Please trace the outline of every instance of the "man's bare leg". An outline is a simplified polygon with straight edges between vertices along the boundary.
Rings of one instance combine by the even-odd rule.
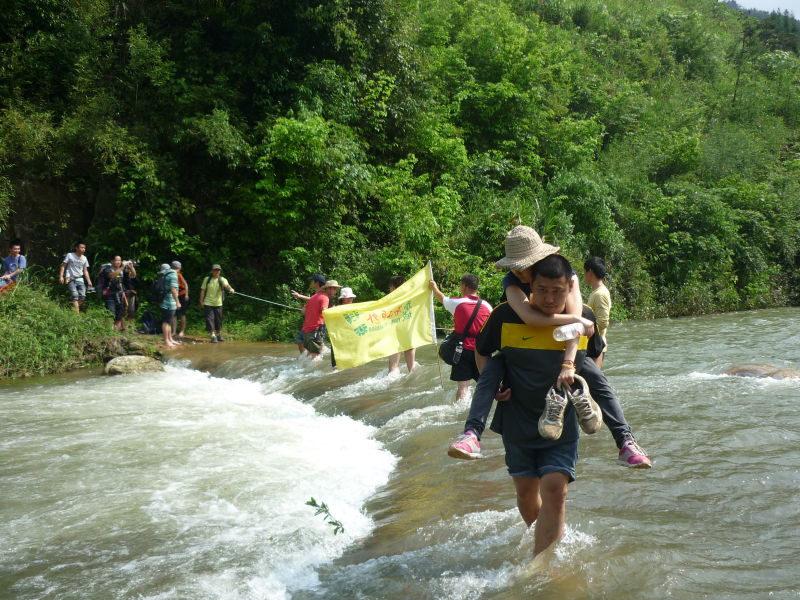
[[[565,520],[567,495],[569,478],[565,473],[553,472],[543,476],[540,483],[541,509],[540,507],[534,538],[534,555],[540,554],[563,535]]]
[[[533,477],[512,477],[515,486],[517,499],[517,507],[525,523],[529,527],[537,520],[541,507],[541,499],[539,491],[540,486],[540,482],[539,478]]]
[[[456,401],[460,401],[467,397],[470,387],[471,380],[467,380],[465,381],[458,381],[457,384],[456,397]]]
[[[407,370],[410,375],[414,367],[415,363],[415,353],[417,349],[413,348],[405,351],[405,359],[407,367]],[[399,354],[398,356],[398,363],[399,361]]]

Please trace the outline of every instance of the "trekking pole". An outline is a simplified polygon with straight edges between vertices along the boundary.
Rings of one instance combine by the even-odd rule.
[[[237,291],[234,295],[241,296],[252,299],[271,304],[279,306],[293,310],[302,311],[302,308],[294,307],[263,299],[248,295]]]

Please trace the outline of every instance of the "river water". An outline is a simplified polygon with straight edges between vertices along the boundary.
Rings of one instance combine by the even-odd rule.
[[[744,378],[723,375],[732,365],[755,362],[800,369],[800,308],[787,308],[680,319],[613,324],[606,368],[636,435],[655,461],[652,470],[629,470],[616,464],[616,449],[607,430],[581,440],[577,480],[570,486],[566,534],[546,567],[531,568],[532,539],[519,518],[498,435],[486,433],[483,461],[457,461],[446,456],[446,445],[459,431],[469,406],[455,403],[453,383],[441,386],[433,346],[418,350],[419,368],[409,376],[388,378],[384,360],[334,374],[327,365],[297,358],[295,346],[231,343],[190,347],[175,353],[164,374],[107,378],[92,371],[0,385],[0,598],[18,600],[201,599],[327,599],[704,598],[800,598],[800,381]],[[345,530],[341,534],[305,503],[314,497]]]

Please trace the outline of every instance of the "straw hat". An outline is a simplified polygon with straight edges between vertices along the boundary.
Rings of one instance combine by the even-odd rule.
[[[544,243],[535,230],[522,224],[509,231],[505,239],[505,257],[494,264],[497,269],[522,270],[533,265],[540,260],[550,255],[558,252],[560,248]]]
[[[341,299],[352,298],[356,298],[356,296],[353,292],[352,288],[348,287],[342,287],[341,290],[339,298]]]
[[[341,288],[341,287],[336,280],[327,280],[323,286],[321,287],[324,288]]]

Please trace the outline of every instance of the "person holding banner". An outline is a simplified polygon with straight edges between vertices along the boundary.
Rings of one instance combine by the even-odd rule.
[[[323,311],[329,307],[331,294],[339,287],[335,280],[323,282],[306,303],[304,320],[302,328],[304,346],[310,358],[315,359],[323,352],[325,331]]]
[[[300,355],[307,353],[304,343],[303,327],[305,320],[305,305],[302,310],[303,314],[300,318],[297,333],[294,339],[295,343],[297,344]],[[312,291],[312,296],[324,285],[326,278],[321,274],[316,274],[308,278],[309,284]],[[301,294],[295,290],[291,290],[292,297],[299,300],[302,300],[307,303],[312,297]]]
[[[480,299],[478,293],[478,279],[474,274],[468,273],[461,277],[460,284],[461,295],[457,297],[445,297],[434,280],[430,280],[429,284],[434,296],[454,317],[454,331],[465,334],[460,361],[452,366],[450,380],[457,382],[456,401],[466,398],[472,379],[477,381],[480,374],[475,361],[475,339],[492,310],[491,305],[484,300],[479,303]],[[469,332],[465,330],[472,318],[472,322],[469,326]],[[471,317],[474,311],[476,317]]]
[[[433,319],[433,296],[428,283],[433,275],[429,264],[403,283],[396,280],[392,281],[393,291],[377,300],[342,305],[326,309],[324,313],[325,326],[335,354],[338,369],[347,369],[396,354],[395,365],[399,365],[399,353],[405,352],[409,369],[413,368],[415,355],[413,349],[428,344],[435,344],[435,333]]]
[[[356,296],[353,292],[352,288],[348,287],[343,287],[340,292],[339,299],[339,305],[343,305],[352,304]],[[334,371],[337,369],[336,364],[335,353],[333,347],[331,349],[331,366]]]
[[[416,363],[415,358],[416,348],[412,348],[404,351],[404,355],[408,373],[411,373]],[[389,356],[388,376],[399,372],[400,353],[396,353]],[[405,282],[405,278],[401,276],[392,276],[389,281],[389,293],[393,292]]]

